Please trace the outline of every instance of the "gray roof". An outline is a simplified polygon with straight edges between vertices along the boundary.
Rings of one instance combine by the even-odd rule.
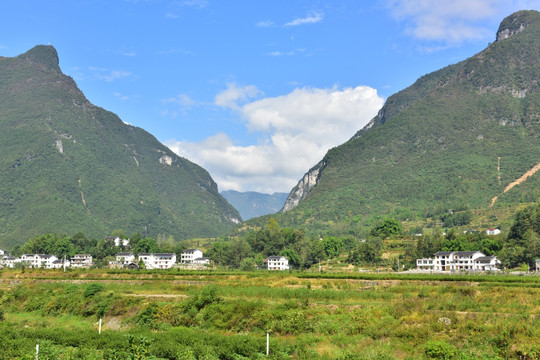
[[[133,253],[121,252],[119,253],[117,253],[116,256],[133,256]],[[141,254],[143,253],[139,254],[139,255],[143,255]]]
[[[435,256],[440,255],[449,255],[453,253],[452,251],[443,251],[435,253]]]
[[[482,253],[479,251],[461,251],[459,252],[455,252],[454,255],[473,255],[477,253]]]
[[[486,256],[480,257],[475,260],[476,262],[487,263],[491,262],[495,257],[494,255],[490,256]]]

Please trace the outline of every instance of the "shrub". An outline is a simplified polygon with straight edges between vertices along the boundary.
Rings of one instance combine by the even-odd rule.
[[[86,288],[84,292],[84,297],[90,297],[95,295],[100,292],[104,290],[104,286],[102,284],[94,283],[90,283]]]
[[[438,359],[452,359],[457,355],[457,350],[455,346],[447,343],[444,341],[428,341],[425,348],[425,353],[429,358]]]

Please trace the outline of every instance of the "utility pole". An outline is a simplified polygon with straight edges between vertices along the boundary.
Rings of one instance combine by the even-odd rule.
[[[102,319],[100,316],[99,323],[99,328],[98,333],[101,334],[102,320]]]
[[[267,343],[266,352],[266,356],[269,356],[269,332],[267,332]]]
[[[39,356],[39,339],[37,339],[36,350],[36,352],[35,359],[38,360]]]

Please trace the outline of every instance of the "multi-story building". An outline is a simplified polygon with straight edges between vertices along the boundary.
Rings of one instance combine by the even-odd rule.
[[[418,270],[430,270],[446,272],[447,271],[494,271],[500,269],[501,262],[494,256],[487,256],[479,251],[460,251],[456,252],[446,251],[436,252],[434,259],[428,258],[416,260]]]
[[[121,264],[124,265],[130,263],[135,262],[135,257],[133,253],[122,252],[116,254],[116,261]]]
[[[191,263],[196,259],[201,258],[203,257],[203,253],[202,250],[198,249],[186,249],[181,255],[181,262],[182,264]]]
[[[93,264],[93,259],[92,255],[88,254],[75,254],[71,259],[70,263],[71,267],[76,268],[90,268]]]
[[[58,260],[57,256],[45,254],[25,254],[21,256],[21,262],[31,267],[36,268],[41,267],[49,269],[54,268],[54,261]]]
[[[289,270],[289,266],[287,258],[283,256],[271,256],[266,259],[267,267],[268,270]]]
[[[146,269],[168,269],[174,266],[176,262],[176,254],[172,253],[140,253],[138,257],[139,261],[143,261]]]
[[[105,241],[109,241],[114,242],[114,243],[116,247],[121,247],[119,246],[125,247],[129,246],[130,240],[128,239],[124,239],[117,236],[107,236],[106,238],[105,236]]]
[[[422,258],[424,259],[418,259],[416,260],[417,268],[420,270],[433,270],[434,268],[434,259],[426,258]]]
[[[6,256],[4,255],[0,260],[0,264],[4,267],[8,268],[12,268],[14,267],[16,262],[20,262],[20,259],[17,258],[13,256]]]

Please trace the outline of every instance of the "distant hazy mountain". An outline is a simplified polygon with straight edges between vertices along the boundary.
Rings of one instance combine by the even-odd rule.
[[[271,195],[255,192],[239,192],[230,190],[221,192],[221,195],[232,205],[237,209],[244,220],[245,220],[264,215],[278,212],[283,206],[287,197],[288,193],[275,193]]]
[[[70,235],[81,230],[89,236],[105,236],[117,228],[129,233],[139,232],[145,236],[172,235],[177,239],[206,236],[217,236],[239,221],[240,215],[218,192],[216,185],[206,170],[175,154],[143,129],[128,125],[112,113],[95,106],[88,101],[72,79],[60,71],[56,49],[50,46],[38,46],[15,58],[0,58],[0,245],[7,248],[23,243],[30,237],[47,232],[59,232]]]
[[[502,20],[495,40],[486,49],[466,60],[421,77],[414,84],[390,97],[377,116],[346,143],[330,150],[321,161],[307,173],[289,195],[283,213],[277,217],[278,222],[285,225],[331,227],[335,224],[354,226],[357,221],[375,215],[390,215],[405,218],[432,214],[436,209],[477,208],[537,201],[540,197],[540,148],[540,13],[536,11],[520,11]]]

